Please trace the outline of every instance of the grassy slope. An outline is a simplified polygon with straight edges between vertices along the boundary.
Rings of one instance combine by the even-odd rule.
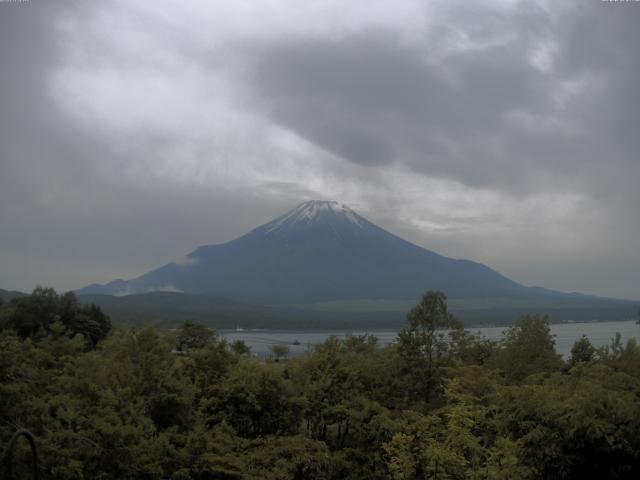
[[[156,292],[145,294],[118,297],[103,295],[79,295],[79,300],[83,303],[95,303],[104,309],[111,317],[114,322],[135,325],[151,324],[164,327],[173,327],[188,319],[198,321],[219,329],[226,329],[239,327],[246,328],[275,329],[300,328],[339,328],[365,326],[372,327],[383,327],[404,318],[404,315],[389,315],[385,313],[363,313],[359,312],[329,313],[253,305],[214,297],[166,292]]]
[[[213,297],[165,292],[157,292],[148,294],[119,297],[100,295],[79,295],[80,302],[98,304],[110,315],[115,322],[141,325],[150,323],[162,326],[175,326],[186,319],[196,320],[218,328],[261,328],[276,329],[299,328],[322,329],[359,328],[395,328],[404,325],[406,312],[414,305],[415,301],[355,300],[292,305],[264,306],[254,305]],[[468,325],[503,325],[512,323],[520,316],[527,313],[549,314],[552,321],[578,321],[619,320],[636,318],[639,303],[588,298],[584,298],[548,301],[525,299],[452,299],[449,303],[452,312]]]

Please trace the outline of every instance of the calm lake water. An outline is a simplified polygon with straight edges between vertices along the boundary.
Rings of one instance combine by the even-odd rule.
[[[291,330],[248,330],[238,331],[224,330],[219,333],[230,341],[240,339],[250,346],[253,353],[259,356],[266,356],[271,354],[271,347],[275,345],[287,345],[290,349],[290,355],[295,356],[306,352],[314,345],[322,343],[331,335],[342,337],[349,334],[358,335],[370,334],[376,336],[380,345],[388,345],[397,337],[397,330],[337,330],[315,331]],[[609,344],[618,331],[621,335],[623,341],[635,337],[640,341],[640,325],[630,321],[553,324],[550,331],[555,335],[556,345],[556,350],[564,356],[568,356],[573,343],[583,335],[587,336],[594,346],[601,346]],[[504,327],[486,327],[484,328],[470,328],[470,332],[479,333],[490,339],[501,339]]]

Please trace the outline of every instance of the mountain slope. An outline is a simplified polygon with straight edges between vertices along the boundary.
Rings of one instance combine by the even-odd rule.
[[[347,207],[336,202],[312,201],[304,203],[282,216],[228,243],[200,247],[179,263],[171,263],[129,281],[117,280],[105,285],[90,285],[77,293],[118,295],[156,291],[176,291],[217,296],[268,304],[313,302],[349,299],[416,299],[428,289],[440,289],[452,298],[487,297],[531,297],[565,295],[543,289],[524,287],[484,265],[472,261],[451,259],[412,244],[371,223]]]
[[[17,298],[28,296],[28,294],[22,292],[16,291],[10,291],[2,289],[0,289],[0,299],[5,302],[11,301],[12,299]]]

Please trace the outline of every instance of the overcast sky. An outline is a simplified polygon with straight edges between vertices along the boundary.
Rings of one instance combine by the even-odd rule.
[[[228,241],[311,198],[343,201],[375,223],[419,245],[451,257],[479,260],[522,284],[640,300],[640,2],[487,0],[401,1],[112,0],[89,2],[31,0],[19,3],[0,1],[0,288],[30,290],[38,283],[64,290],[119,278],[130,278],[178,258],[201,245]]]

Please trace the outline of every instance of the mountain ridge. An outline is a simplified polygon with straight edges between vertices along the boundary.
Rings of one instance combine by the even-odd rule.
[[[152,291],[173,291],[217,296],[256,303],[302,303],[360,298],[416,299],[427,289],[442,290],[451,298],[484,297],[531,297],[572,295],[538,287],[527,287],[508,278],[487,266],[470,260],[449,258],[409,242],[377,226],[345,205],[334,201],[313,200],[305,203],[229,242],[198,247],[179,262],[172,262],[130,280],[115,280],[104,285],[92,284],[76,292],[80,294],[99,294],[120,295],[146,293]]]

